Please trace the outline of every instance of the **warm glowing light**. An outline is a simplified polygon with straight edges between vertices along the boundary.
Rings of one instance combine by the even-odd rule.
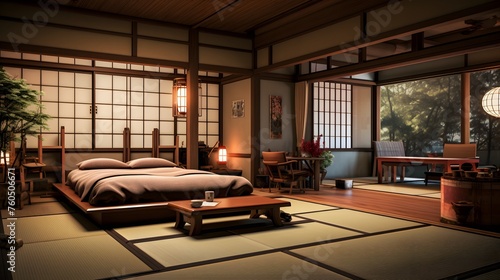
[[[487,92],[483,97],[482,102],[482,106],[486,113],[494,117],[500,118],[500,87],[496,87]]]
[[[186,117],[187,109],[187,89],[186,80],[183,78],[175,78],[173,84],[173,97],[172,101],[173,105],[172,111],[173,109],[173,116],[180,117]]]
[[[187,110],[187,91],[186,87],[179,87],[177,90],[177,109],[180,114],[186,114]]]
[[[5,165],[4,156],[4,152],[2,151],[0,151],[0,164]],[[9,163],[9,153],[5,153],[6,158],[6,162]]]
[[[218,153],[218,163],[221,164],[226,164],[227,162],[227,151],[225,146],[219,146]]]

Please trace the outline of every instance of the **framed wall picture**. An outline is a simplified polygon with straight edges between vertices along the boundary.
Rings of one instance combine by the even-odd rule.
[[[273,139],[281,139],[282,137],[282,97],[280,96],[270,96],[270,138]]]
[[[244,112],[245,107],[244,104],[244,100],[237,100],[232,102],[232,117],[235,118],[240,118],[244,117],[245,111]]]

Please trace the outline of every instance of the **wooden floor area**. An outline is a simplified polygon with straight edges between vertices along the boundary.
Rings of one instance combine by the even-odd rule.
[[[338,189],[327,186],[321,186],[320,191],[308,190],[303,193],[295,192],[290,195],[288,189],[278,190],[273,188],[271,193],[266,189],[255,189],[254,194],[266,196],[296,198],[302,200],[319,203],[378,214],[430,224],[459,229],[493,236],[500,237],[500,232],[495,232],[449,224],[441,222],[440,209],[440,199],[375,191],[359,189]]]

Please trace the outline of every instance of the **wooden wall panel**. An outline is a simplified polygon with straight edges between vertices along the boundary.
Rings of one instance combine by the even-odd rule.
[[[12,44],[14,50],[20,45],[25,44],[48,47],[61,48],[76,50],[115,54],[122,55],[131,55],[131,36],[123,36],[92,32],[59,27],[46,26],[36,29],[36,32],[32,33],[23,32],[25,29],[23,22],[17,22],[0,20],[0,25],[7,30],[12,30],[8,33],[0,33],[0,40],[9,43],[14,42],[17,44]]]
[[[230,50],[206,47],[199,47],[200,59],[200,64],[206,64],[215,65],[248,69],[252,69],[252,53],[248,52]]]
[[[188,45],[168,42],[157,41],[145,39],[138,39],[138,47],[137,56],[147,58],[162,59],[175,61],[188,62]]]
[[[338,23],[336,23],[315,31],[284,41],[273,46],[273,63],[275,63],[287,60],[331,48],[340,46],[343,44],[359,40],[360,32],[356,31],[360,29],[360,21],[359,17],[354,17]]]
[[[486,64],[496,62],[500,62],[500,48],[493,48],[495,49],[491,49],[468,54],[468,64],[471,65]]]
[[[433,19],[454,12],[480,5],[480,4],[493,1],[491,0],[477,0],[473,1],[467,0],[440,1],[432,0],[421,0],[417,1],[407,0],[401,1],[388,1],[387,5],[376,10],[371,11],[367,13],[367,19],[368,27],[367,34],[371,36],[393,30],[423,21]]]
[[[184,29],[167,26],[162,26],[155,24],[149,24],[140,22],[137,24],[138,34],[139,35],[167,39],[177,40],[187,42],[189,38],[188,33],[189,35],[188,29]]]
[[[245,50],[252,50],[252,40],[249,38],[236,37],[204,32],[200,32],[199,35],[200,36],[199,43],[204,44],[233,48]]]

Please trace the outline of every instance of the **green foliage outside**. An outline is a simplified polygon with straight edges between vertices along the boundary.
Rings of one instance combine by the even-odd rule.
[[[425,156],[428,152],[440,153],[444,143],[460,143],[461,139],[461,75],[452,75],[385,86],[381,87],[381,140],[392,141],[403,140],[407,156]],[[492,151],[500,151],[500,119],[494,118],[485,113],[482,108],[481,101],[484,94],[493,87],[500,86],[500,69],[471,73],[471,120],[470,124],[471,132],[470,142],[476,143],[478,151],[488,151],[488,157],[483,160],[490,164]]]

